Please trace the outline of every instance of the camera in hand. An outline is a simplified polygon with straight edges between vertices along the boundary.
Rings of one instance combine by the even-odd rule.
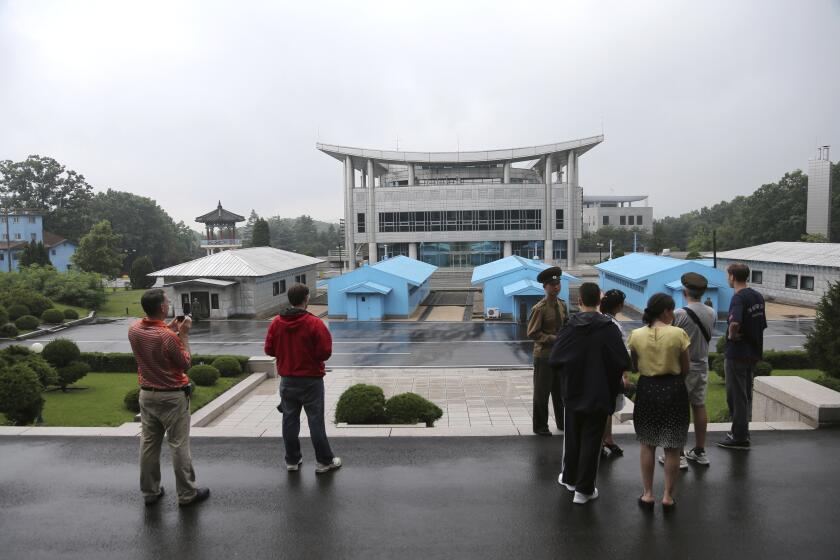
[[[182,304],[183,314],[181,315],[177,315],[175,319],[179,322],[183,322],[186,316],[189,316],[191,312],[191,305],[189,302],[185,302]]]

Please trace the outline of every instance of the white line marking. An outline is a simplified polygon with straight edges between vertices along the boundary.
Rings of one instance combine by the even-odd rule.
[[[356,353],[350,352],[348,353],[333,353],[332,356],[341,355],[411,355],[411,353],[405,352],[360,352]]]

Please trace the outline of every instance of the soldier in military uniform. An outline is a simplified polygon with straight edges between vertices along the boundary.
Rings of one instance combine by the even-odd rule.
[[[551,432],[548,427],[548,401],[550,395],[553,405],[556,425],[559,430],[564,430],[564,412],[559,371],[548,364],[548,359],[558,331],[565,325],[568,319],[568,312],[564,301],[559,296],[562,270],[556,266],[543,270],[537,277],[537,281],[543,284],[546,296],[532,307],[527,329],[527,336],[534,341],[534,380],[533,403],[533,432],[539,435],[550,436]]]

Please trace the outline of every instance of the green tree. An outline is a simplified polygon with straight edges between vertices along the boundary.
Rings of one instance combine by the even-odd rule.
[[[93,226],[88,234],[82,237],[78,248],[73,257],[74,264],[82,270],[89,272],[96,272],[112,278],[120,273],[124,257],[121,247],[121,236],[113,232],[110,222],[103,220]]]
[[[258,218],[254,224],[252,238],[250,246],[254,247],[271,246],[271,237],[269,224],[265,219]]]
[[[828,289],[819,302],[813,328],[807,335],[805,348],[814,364],[832,377],[840,378],[840,280],[829,284]]]
[[[147,275],[155,270],[151,258],[148,256],[143,256],[134,260],[131,266],[129,275],[132,288],[137,289],[146,289],[151,287],[155,283],[155,278],[150,277]]]
[[[44,218],[44,228],[73,241],[78,241],[87,229],[83,221],[78,218],[85,212],[86,204],[93,196],[93,190],[82,174],[69,170],[52,158],[31,154],[26,160],[19,162],[8,160],[0,162],[0,195],[11,197],[17,206],[44,210],[46,214]]]
[[[805,242],[816,243],[827,243],[829,240],[825,235],[817,233],[815,234],[806,234],[802,234],[801,241]]]
[[[20,259],[19,263],[21,267],[28,267],[34,265],[50,266],[51,262],[49,258],[49,253],[42,242],[29,242],[23,249],[20,254]]]
[[[253,230],[256,223],[260,218],[253,208],[245,224],[242,228],[238,228],[240,237],[242,239],[243,245],[247,247],[252,246]]]

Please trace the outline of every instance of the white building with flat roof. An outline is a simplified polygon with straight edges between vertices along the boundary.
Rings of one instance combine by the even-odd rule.
[[[830,282],[840,281],[840,243],[775,242],[717,253],[717,267],[724,270],[731,264],[740,262],[750,266],[750,285],[766,297],[785,303],[816,305],[828,289]]]
[[[653,232],[653,208],[648,205],[648,195],[640,195],[618,196],[614,195],[583,195],[583,232],[595,232],[602,228],[607,226],[624,229],[630,229],[639,228],[649,233]],[[633,203],[641,203],[634,206]]]
[[[351,269],[367,257],[372,263],[386,256],[403,255],[441,267],[473,267],[512,255],[541,259],[569,266],[575,262],[576,242],[581,236],[581,189],[578,178],[579,158],[604,140],[599,136],[532,147],[466,152],[412,152],[364,149],[318,143],[316,148],[344,164],[345,245],[353,256],[348,263]]]

